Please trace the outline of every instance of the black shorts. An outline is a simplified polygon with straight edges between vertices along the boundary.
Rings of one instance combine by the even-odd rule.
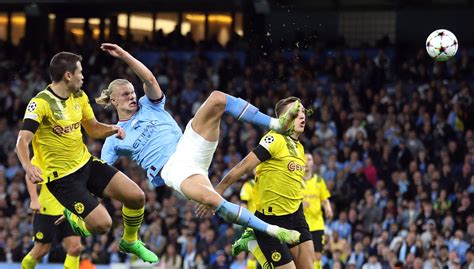
[[[277,225],[284,228],[295,230],[301,233],[300,242],[293,245],[283,244],[277,239],[268,235],[265,233],[254,230],[258,243],[268,262],[272,264],[274,267],[281,266],[293,261],[290,251],[290,248],[307,241],[312,240],[312,236],[309,230],[309,227],[305,219],[302,205],[300,205],[299,209],[295,212],[291,214],[279,216],[264,215],[260,212],[256,212],[255,215],[262,220],[270,224]]]
[[[72,212],[81,217],[84,218],[94,209],[100,204],[96,198],[97,197],[103,197],[103,192],[106,187],[112,178],[118,171],[115,167],[110,166],[99,159],[92,157],[85,165],[75,172],[62,178],[47,183],[47,187],[57,200],[65,207]]]
[[[60,216],[55,216],[39,214],[34,214],[33,221],[33,234],[34,232],[33,238],[35,242],[45,243],[43,244],[51,243],[56,235],[59,242],[64,238],[71,236],[76,236],[71,227],[69,223],[65,221],[58,225],[53,224]]]
[[[313,231],[311,232],[313,240],[314,248],[315,252],[317,252],[322,253],[324,242],[324,230],[316,230],[318,231]]]

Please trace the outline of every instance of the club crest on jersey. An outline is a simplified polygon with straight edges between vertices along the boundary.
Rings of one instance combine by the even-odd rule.
[[[275,138],[271,135],[269,135],[265,137],[264,140],[265,143],[270,144],[274,142],[275,140]]]
[[[74,208],[77,213],[80,214],[84,212],[84,208],[85,208],[83,203],[78,202],[74,204]]]
[[[271,255],[272,260],[275,262],[277,262],[281,260],[281,255],[278,251],[274,251]]]
[[[38,231],[35,235],[36,238],[40,240],[44,238],[44,234],[43,233],[39,231],[39,233]]]
[[[29,112],[33,112],[36,108],[37,106],[36,102],[32,101],[28,106],[27,109]]]

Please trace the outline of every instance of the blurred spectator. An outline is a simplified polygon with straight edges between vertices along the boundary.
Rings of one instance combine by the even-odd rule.
[[[172,243],[173,244],[168,244],[166,247],[166,251],[162,257],[161,258],[160,264],[162,264],[163,268],[172,269],[177,269],[182,268],[182,259],[180,255],[177,252],[176,246]]]

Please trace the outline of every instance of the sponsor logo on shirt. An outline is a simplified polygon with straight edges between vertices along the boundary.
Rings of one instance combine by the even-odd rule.
[[[58,135],[63,135],[71,132],[75,130],[80,128],[81,124],[82,123],[78,122],[64,127],[58,125],[53,127],[53,132],[57,134]]]
[[[299,171],[305,172],[305,168],[307,168],[303,165],[297,164],[296,162],[292,161],[290,161],[287,166],[287,167],[290,172]]]

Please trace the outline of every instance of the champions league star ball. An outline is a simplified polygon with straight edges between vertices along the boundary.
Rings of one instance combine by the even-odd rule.
[[[443,29],[438,29],[431,33],[428,37],[426,41],[426,49],[429,55],[436,61],[446,61],[455,55],[457,51],[458,47],[458,42],[456,36],[451,32],[447,30]]]

